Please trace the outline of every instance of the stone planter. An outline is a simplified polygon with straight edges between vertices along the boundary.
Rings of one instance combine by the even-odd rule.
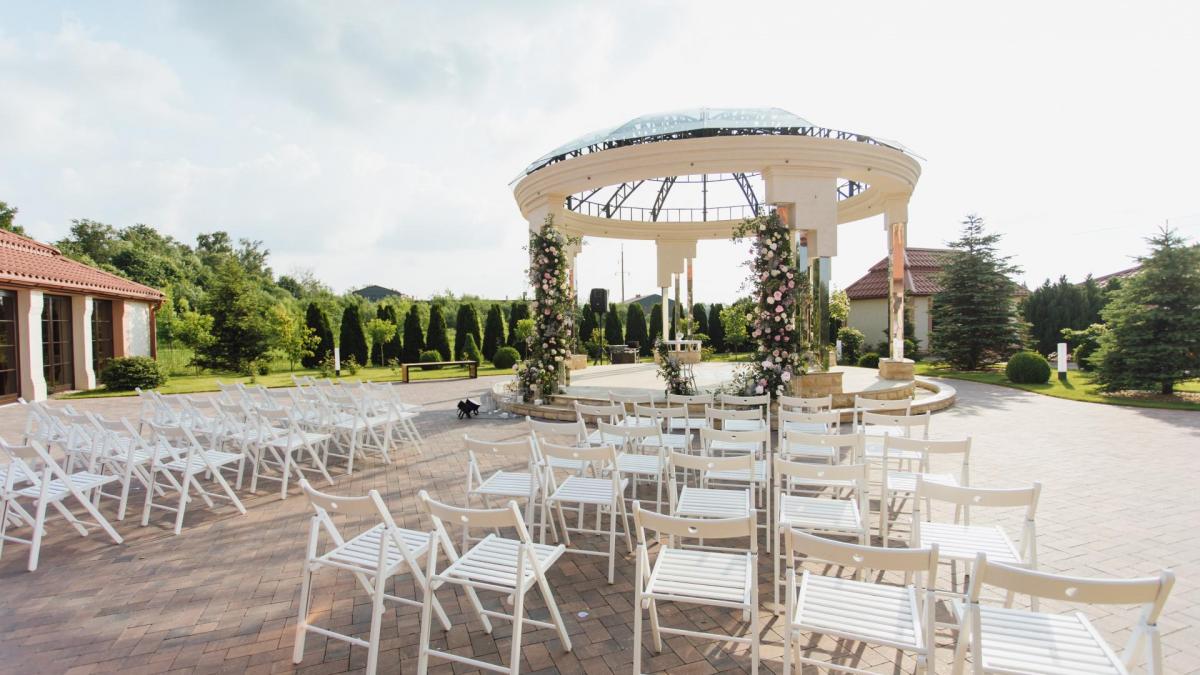
[[[828,395],[835,395],[843,393],[842,380],[843,373],[839,371],[828,371],[824,372],[814,372],[805,374],[793,379],[791,389],[793,395],[801,397],[822,397]]]
[[[881,359],[878,366],[879,378],[887,380],[893,380],[910,381],[914,380],[914,361],[907,359],[894,360],[892,359]]]
[[[569,359],[568,364],[568,370],[581,370],[586,368],[588,364],[588,356],[585,354],[572,354]]]

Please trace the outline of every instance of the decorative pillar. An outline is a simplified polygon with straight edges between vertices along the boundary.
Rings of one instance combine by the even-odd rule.
[[[662,332],[660,337],[664,342],[669,339],[669,323],[668,296],[669,286],[662,286],[660,290],[662,302],[660,307],[661,311]]]
[[[672,326],[674,330],[672,338],[677,340],[682,338],[678,333],[681,302],[681,275],[675,275],[674,280],[674,308],[672,312]],[[665,326],[664,331],[667,331]]]
[[[677,316],[680,308],[680,285],[686,270],[686,261],[696,256],[697,241],[658,240],[656,244],[658,285],[662,292],[663,330],[663,340],[670,339],[670,323],[667,316]],[[668,293],[673,284],[675,292],[675,305],[674,312],[670,312]]]
[[[71,296],[72,308],[72,326],[73,360],[75,387],[81,391],[96,388],[96,375],[93,368],[92,317],[94,303],[92,296]]]
[[[914,365],[912,361],[904,358],[904,327],[907,227],[907,194],[885,200],[884,208],[888,250],[888,306],[890,358],[880,360],[879,372],[880,378],[892,380],[912,380],[914,376]]]
[[[686,306],[684,309],[684,318],[690,321],[692,314],[692,308],[695,303],[693,291],[694,258],[687,259],[686,296]],[[686,337],[690,338],[695,327],[689,323],[690,328]]]
[[[48,397],[44,371],[43,354],[42,316],[44,301],[41,290],[23,289],[17,291],[17,326],[20,336],[18,343],[18,359],[20,366],[20,389],[22,397],[30,401],[42,400]]]
[[[829,332],[830,318],[829,314],[830,300],[831,266],[831,258],[818,256],[811,258],[809,273],[812,286],[812,336],[814,349],[820,351],[829,345]]]

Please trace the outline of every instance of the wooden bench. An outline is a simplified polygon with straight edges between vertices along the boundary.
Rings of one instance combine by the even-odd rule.
[[[441,361],[431,362],[401,363],[402,382],[409,383],[410,381],[409,368],[414,367],[443,366],[468,366],[468,377],[475,380],[478,376],[478,362],[471,360],[463,360],[459,361]]]

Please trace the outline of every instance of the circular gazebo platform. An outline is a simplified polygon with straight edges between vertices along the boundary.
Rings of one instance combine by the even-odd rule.
[[[660,399],[664,399],[662,382],[657,375],[658,367],[652,363],[594,366],[572,373],[571,382],[561,393],[538,405],[518,401],[499,384],[494,394],[501,409],[512,414],[550,420],[574,421],[576,417],[573,406],[575,401],[585,404],[608,404],[610,393],[622,395],[653,393]],[[830,370],[842,374],[842,393],[834,393],[834,407],[844,411],[844,421],[849,421],[855,396],[879,399],[913,398],[912,414],[939,410],[953,406],[956,393],[952,386],[920,378],[913,380],[888,380],[880,378],[876,369],[840,366]],[[703,362],[693,367],[697,386],[701,392],[711,392],[730,382],[739,363],[721,362]]]

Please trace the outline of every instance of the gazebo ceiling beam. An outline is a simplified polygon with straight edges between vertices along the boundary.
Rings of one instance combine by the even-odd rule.
[[[626,201],[639,186],[645,182],[644,180],[639,180],[635,181],[622,183],[614,192],[607,201],[604,207],[605,216],[611,218],[614,211],[620,208],[622,204]]]
[[[579,199],[575,199],[573,196],[569,195],[566,198],[566,206],[568,210],[574,211],[578,212],[582,204],[586,202],[603,188],[603,186],[592,190]]]
[[[741,189],[748,203],[754,212],[758,214],[759,208],[759,201],[748,178],[745,173],[733,172],[733,176],[738,185]]]
[[[665,203],[667,197],[677,178],[676,176],[670,176],[664,178],[661,183],[653,205],[651,211],[652,221],[657,222],[660,213]]]

